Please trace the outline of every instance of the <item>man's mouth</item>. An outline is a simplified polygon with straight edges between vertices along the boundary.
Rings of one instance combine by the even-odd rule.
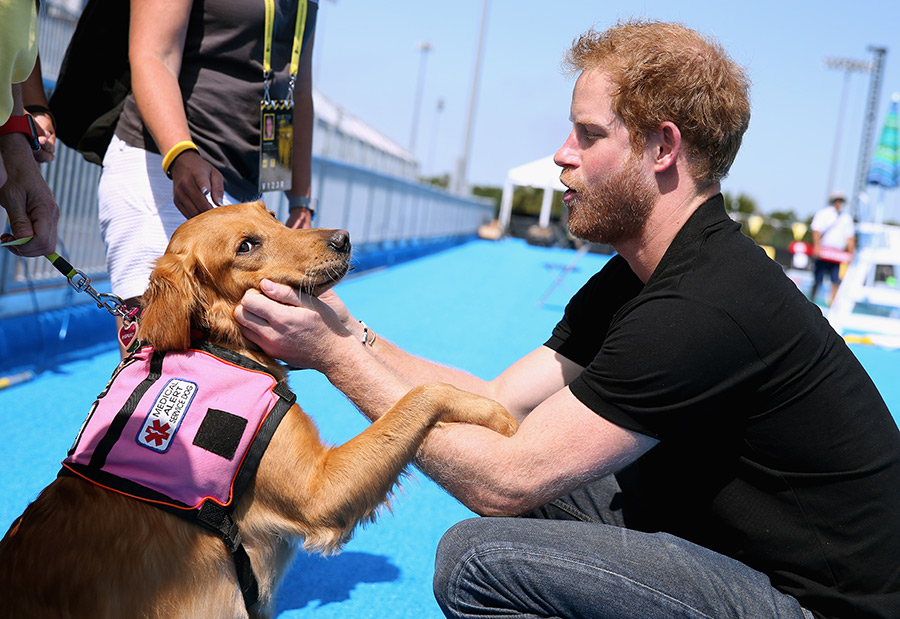
[[[563,199],[564,204],[567,204],[573,200],[574,200],[577,194],[577,190],[573,189],[569,182],[568,184],[561,174],[560,181],[566,188],[563,194],[562,201]]]

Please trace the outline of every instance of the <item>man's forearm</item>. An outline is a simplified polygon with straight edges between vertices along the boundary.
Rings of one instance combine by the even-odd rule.
[[[489,382],[464,371],[443,365],[408,353],[380,335],[375,338],[374,344],[366,347],[373,356],[395,374],[403,379],[410,387],[431,382],[441,382],[453,385],[461,389],[487,397],[491,397],[495,399]],[[355,335],[362,341],[362,325],[353,329]]]
[[[340,360],[323,368],[322,371],[331,383],[348,397],[371,422],[378,419],[414,386],[383,363],[360,343],[345,341]]]
[[[414,463],[418,468],[473,511],[487,515],[508,515],[516,512],[508,504],[512,497],[505,493],[499,494],[495,491],[499,484],[492,456],[503,447],[508,447],[507,438],[484,427],[453,423],[431,430]],[[447,379],[479,380],[464,373],[420,359],[379,338],[373,346],[364,345],[359,341],[343,350],[343,360],[322,369],[330,382],[347,396],[370,421],[378,420],[415,385],[383,362],[382,358],[389,359],[407,373],[417,376],[419,383],[434,382],[451,382]]]

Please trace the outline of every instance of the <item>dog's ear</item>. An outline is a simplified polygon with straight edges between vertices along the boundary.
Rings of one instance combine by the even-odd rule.
[[[149,285],[142,297],[143,308],[140,325],[140,338],[150,344],[157,350],[163,351],[188,349],[191,339],[191,321],[193,313],[199,305],[199,290],[193,276],[194,266],[186,255],[167,253],[159,258],[149,280]]]

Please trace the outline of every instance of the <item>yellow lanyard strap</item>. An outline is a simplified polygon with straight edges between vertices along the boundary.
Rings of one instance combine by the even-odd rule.
[[[299,61],[301,54],[307,11],[307,0],[298,0],[298,4],[290,67],[291,82],[293,83],[299,71]],[[263,61],[264,79],[268,82],[271,71],[271,61],[274,26],[274,15],[275,11],[274,0],[265,0],[265,11],[264,56]]]

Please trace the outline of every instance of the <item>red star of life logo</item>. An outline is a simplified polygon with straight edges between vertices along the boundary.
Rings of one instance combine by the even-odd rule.
[[[155,419],[146,430],[145,440],[147,443],[154,442],[158,447],[170,438],[170,427],[169,423],[162,424],[159,419]]]

